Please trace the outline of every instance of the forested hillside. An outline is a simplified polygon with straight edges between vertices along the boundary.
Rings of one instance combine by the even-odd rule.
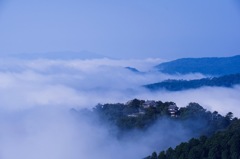
[[[229,127],[225,130],[217,132],[217,133],[210,137],[202,136],[199,138],[193,138],[187,142],[182,143],[178,145],[175,149],[170,148],[165,151],[161,151],[160,153],[153,152],[151,156],[150,156],[145,159],[239,159],[240,157],[240,120],[235,118],[236,119],[233,119]]]
[[[231,75],[227,75],[219,77],[210,78],[206,78],[193,80],[166,80],[162,82],[151,84],[145,85],[144,87],[149,89],[153,91],[165,89],[166,90],[173,91],[177,91],[190,89],[194,89],[206,86],[217,87],[232,87],[235,85],[240,84],[240,74],[233,74]]]
[[[240,73],[240,55],[236,56],[230,57],[223,57],[219,58],[215,57],[211,58],[188,58],[178,59],[173,61],[162,63],[156,66],[156,69],[164,73],[173,74],[182,74],[197,73],[201,73],[207,75],[223,75]]]
[[[196,103],[190,103],[186,107],[178,108],[174,102],[151,101],[147,101],[135,99],[130,101],[125,104],[120,103],[114,104],[99,104],[90,111],[75,111],[78,113],[86,114],[89,116],[94,115],[98,115],[98,121],[106,122],[117,127],[120,133],[128,132],[135,129],[142,130],[147,130],[150,126],[154,125],[157,121],[161,121],[161,119],[165,119],[170,121],[170,122],[179,124],[182,128],[187,128],[191,131],[194,136],[207,135],[207,136],[212,134],[219,130],[226,128],[230,124],[231,120],[231,113],[224,116],[220,115],[217,111],[212,112],[208,111],[198,104]]]

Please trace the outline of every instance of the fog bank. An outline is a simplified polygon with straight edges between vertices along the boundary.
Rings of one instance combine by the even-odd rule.
[[[200,74],[180,75],[173,76],[156,72],[151,68],[160,62],[154,59],[138,60],[113,60],[107,59],[85,60],[49,60],[45,59],[39,60],[16,60],[1,61],[0,68],[0,158],[7,159],[21,158],[32,159],[30,158],[39,159],[45,158],[54,159],[72,159],[83,158],[92,159],[96,158],[109,159],[115,158],[116,159],[128,158],[137,159],[145,156],[156,150],[158,151],[177,144],[182,141],[186,141],[191,135],[189,129],[185,128],[178,124],[171,123],[170,121],[160,121],[153,126],[146,132],[135,131],[121,139],[110,133],[109,129],[113,129],[106,124],[99,125],[97,121],[89,120],[85,117],[76,117],[69,112],[71,108],[79,109],[86,108],[91,109],[98,103],[124,103],[134,98],[149,100],[173,101],[179,106],[185,106],[190,102],[196,102],[203,106],[209,110],[215,110],[224,115],[229,111],[233,112],[235,116],[240,116],[240,110],[238,107],[240,100],[240,87],[228,88],[208,87],[192,90],[173,92],[163,91],[155,92],[151,92],[140,86],[168,79],[198,79],[206,76]],[[124,67],[133,67],[138,69],[142,72],[133,72]]]

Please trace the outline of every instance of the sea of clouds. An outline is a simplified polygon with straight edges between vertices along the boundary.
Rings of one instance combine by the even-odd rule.
[[[90,159],[99,158],[103,159],[142,158],[155,150],[165,149],[170,146],[174,146],[180,142],[185,141],[189,138],[189,130],[173,124],[168,121],[161,121],[155,125],[146,132],[136,132],[121,140],[110,134],[108,125],[100,125],[90,121],[84,117],[76,119],[72,115],[69,110],[72,108],[79,109],[86,108],[91,109],[99,103],[124,103],[134,98],[149,100],[173,101],[179,106],[185,106],[190,102],[196,102],[211,111],[215,110],[223,115],[231,111],[235,116],[240,117],[240,110],[238,107],[240,100],[240,87],[236,86],[232,88],[208,87],[192,90],[173,92],[165,91],[151,92],[142,87],[142,85],[158,82],[168,79],[198,79],[206,76],[200,74],[178,75],[169,75],[158,72],[152,68],[163,60],[158,59],[134,60],[115,60],[103,58],[105,59],[78,60],[60,60],[38,59],[27,60],[11,59],[2,59],[0,62],[0,158],[5,159],[25,158],[26,159],[40,159],[44,158],[55,159],[72,159],[83,158]],[[124,67],[134,67],[142,72],[134,72]]]

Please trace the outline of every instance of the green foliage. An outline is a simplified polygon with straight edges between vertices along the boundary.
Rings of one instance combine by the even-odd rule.
[[[206,86],[210,86],[227,87],[232,87],[237,84],[240,84],[240,74],[234,74],[230,75],[227,75],[218,77],[210,78],[205,78],[193,80],[166,80],[162,82],[147,85],[143,86],[153,91],[157,90],[164,89],[171,91],[177,91],[190,89],[194,89]]]
[[[240,158],[240,122],[237,118],[233,118],[233,113],[229,112],[225,116],[219,115],[217,111],[212,112],[208,111],[197,103],[190,103],[185,107],[180,108],[176,113],[178,117],[171,117],[169,111],[169,107],[175,105],[175,103],[171,102],[151,101],[155,104],[150,106],[145,106],[146,101],[135,99],[125,104],[118,103],[116,104],[111,104],[97,105],[92,111],[99,116],[99,120],[103,120],[117,126],[121,133],[127,132],[130,130],[137,129],[144,130],[155,123],[157,121],[164,118],[181,125],[181,127],[192,131],[190,133],[195,135],[196,138],[192,138],[188,143],[182,143],[174,148],[176,149],[170,148],[159,153],[153,152],[151,156],[146,157],[146,159],[196,159],[209,158],[213,159],[226,158],[236,159]],[[229,128],[225,131],[224,131],[227,127]],[[200,135],[201,137],[197,139]]]
[[[135,99],[125,104],[118,103],[114,104],[106,104],[102,105],[100,104],[96,106],[92,111],[99,116],[99,119],[106,121],[113,125],[115,125],[122,131],[130,130],[135,129],[139,129],[143,130],[146,129],[152,125],[157,121],[161,119],[166,118],[180,124],[186,128],[191,128],[192,134],[195,134],[197,136],[206,135],[208,136],[219,130],[226,128],[230,123],[234,115],[230,112],[224,117],[219,114],[216,111],[212,113],[208,111],[201,106],[197,103],[190,103],[185,107],[180,108],[176,113],[177,117],[171,118],[170,113],[168,109],[170,105],[176,105],[172,102],[153,101],[155,104],[152,106],[145,107],[144,104],[147,101]]]
[[[158,156],[156,152],[153,152],[151,158],[152,159],[157,159]]]
[[[111,104],[97,105],[93,110],[93,112],[97,114],[100,118],[102,120],[108,121],[113,124],[115,125],[122,130],[139,129],[145,129],[150,126],[156,121],[159,119],[170,115],[168,111],[169,104],[170,105],[175,103],[171,102],[166,102],[164,103],[160,101],[154,102],[157,104],[155,106],[151,106],[144,108],[143,104],[146,102],[142,100],[135,99],[125,104],[121,104],[119,103],[115,104]]]
[[[179,159],[212,159],[240,159],[240,120],[238,119],[234,119],[236,120],[233,120],[229,127],[223,131],[220,131],[208,138],[206,136],[202,136],[198,139],[193,138],[186,143],[182,143],[174,148],[176,149],[169,148],[166,152],[164,151],[160,152],[158,156],[158,158],[162,158],[166,157],[166,159],[178,158]]]
[[[159,159],[166,159],[165,151],[163,151],[159,153],[158,158]]]

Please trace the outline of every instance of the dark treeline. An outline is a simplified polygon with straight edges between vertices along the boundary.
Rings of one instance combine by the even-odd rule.
[[[146,159],[199,159],[197,158],[216,159],[222,158],[231,159],[239,159],[240,147],[240,122],[237,118],[233,118],[233,113],[229,112],[224,116],[220,115],[217,111],[211,112],[205,109],[197,103],[190,103],[185,107],[178,108],[174,102],[148,101],[135,99],[123,104],[124,103],[108,104],[99,104],[91,110],[81,110],[79,111],[73,110],[75,113],[88,116],[90,120],[95,116],[94,122],[97,122],[111,125],[110,128],[114,127],[114,131],[110,130],[113,134],[120,138],[123,137],[134,130],[144,131],[149,130],[148,128],[155,126],[160,126],[162,122],[168,121],[169,129],[162,131],[171,131],[171,125],[180,125],[181,129],[188,130],[189,135],[188,139],[193,138],[188,142],[182,143],[174,149],[170,147],[166,151],[158,152],[160,153],[153,152],[151,156],[146,157]]]
[[[184,128],[190,129],[192,133],[197,137],[201,135],[205,135],[209,136],[217,131],[226,128],[230,124],[231,120],[231,113],[224,116],[220,115],[217,111],[213,112],[208,111],[198,104],[196,103],[191,103],[185,107],[178,108],[175,103],[171,102],[151,101],[147,101],[135,99],[125,104],[120,103],[114,104],[99,104],[90,111],[79,111],[82,113],[87,114],[87,116],[95,115],[98,117],[98,121],[106,122],[118,128],[119,132],[126,132],[138,129],[143,131],[147,129],[154,124],[162,119],[166,119],[172,122],[180,124]]]
[[[175,149],[169,148],[165,151],[161,151],[160,153],[153,152],[151,156],[144,158],[147,159],[239,159],[240,157],[240,120],[235,118],[236,119],[233,119],[229,127],[225,130],[217,132],[217,133],[210,137],[202,136],[198,139],[194,138],[191,139],[187,142],[182,143],[178,145]]]
[[[143,86],[153,91],[159,90],[163,89],[171,91],[178,91],[182,90],[193,89],[202,87],[206,86],[225,87],[232,87],[235,85],[240,84],[240,74],[231,74],[233,75],[228,75],[217,77],[211,78],[207,78],[192,80],[166,80],[162,82],[147,85]]]

